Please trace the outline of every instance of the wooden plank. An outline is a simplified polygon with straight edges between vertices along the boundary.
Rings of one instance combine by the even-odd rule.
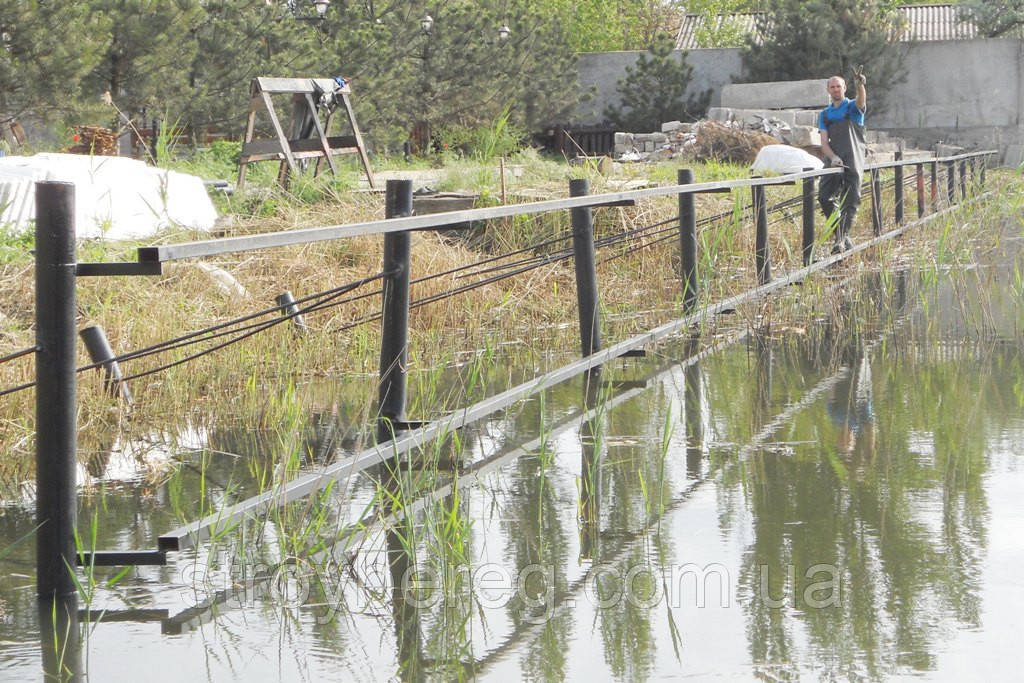
[[[282,152],[272,153],[254,154],[244,156],[243,159],[248,163],[259,161],[283,161],[285,157]],[[314,158],[321,159],[325,158],[323,152],[318,150],[303,152],[292,152],[292,158],[296,160]],[[333,156],[348,154],[357,154],[360,150],[356,147],[346,147],[342,148],[332,148],[331,152]]]
[[[312,118],[317,136],[317,141],[320,145],[322,152],[326,157],[332,174],[337,175],[337,168],[332,155],[330,147],[320,120],[316,105],[311,95],[306,93],[305,100]],[[320,166],[319,161],[314,172],[314,177],[319,174]]]
[[[293,170],[295,166],[290,150],[287,144],[287,138],[283,130],[272,103],[268,94],[265,91],[262,96],[273,126],[281,144],[288,170]]]
[[[341,93],[341,98],[354,134],[356,146],[370,186],[372,188],[376,188],[376,184],[365,148],[352,106],[349,97],[347,93]]]
[[[284,156],[284,149],[280,141],[270,139],[254,140],[242,146],[242,157],[250,157],[258,155],[276,154]],[[300,139],[298,140],[288,140],[287,143],[293,155],[310,152],[324,154],[319,140],[313,139]],[[357,145],[354,136],[337,136],[327,138],[328,145],[335,155],[338,149],[355,149]]]
[[[254,80],[255,93],[264,92],[262,93],[277,94],[286,93],[311,94],[315,92],[317,86],[324,91],[331,91],[347,93],[351,92],[348,85],[340,88],[332,78],[291,78],[259,77]]]
[[[325,136],[329,136],[332,123],[336,108],[328,108],[327,115],[324,124],[324,132]],[[319,176],[323,165],[323,159],[318,159],[315,166],[314,173],[314,177]]]
[[[251,141],[253,135],[255,122],[257,98],[252,98],[250,102],[250,106],[248,114],[245,134],[243,140],[243,146]],[[246,172],[246,166],[247,162],[243,158],[240,162],[238,180],[236,184],[236,188],[240,189],[244,187]]]

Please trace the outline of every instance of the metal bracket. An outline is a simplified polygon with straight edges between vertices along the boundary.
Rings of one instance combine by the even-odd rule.
[[[117,263],[76,263],[76,276],[127,276],[150,275],[162,275],[162,262],[121,262]]]
[[[78,566],[162,566],[167,564],[166,550],[131,550],[127,551],[85,551],[78,553],[76,557]]]
[[[420,420],[407,420],[405,421],[392,421],[392,424],[395,430],[408,431],[422,428],[430,424],[430,421]]]
[[[611,381],[602,382],[602,386],[610,388],[614,390],[619,390],[623,391],[637,389],[645,389],[650,386],[648,381],[644,380],[609,380]]]

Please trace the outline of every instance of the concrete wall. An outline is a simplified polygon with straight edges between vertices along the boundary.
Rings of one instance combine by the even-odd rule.
[[[971,147],[992,147],[1002,150],[1004,163],[1018,166],[1024,159],[1024,41],[1012,39],[939,41],[909,45],[905,63],[907,80],[894,87],[888,98],[887,110],[872,118],[870,110],[871,84],[868,73],[869,102],[868,127],[900,136],[924,149],[931,149],[939,141]],[[619,102],[616,82],[625,75],[625,67],[634,64],[639,52],[581,54],[578,65],[580,83],[582,87],[597,86],[597,96],[576,110],[576,122],[584,125],[601,123],[604,105]],[[712,107],[720,104],[722,88],[742,73],[739,49],[699,49],[688,52],[688,63],[695,68],[689,94],[712,87]]]
[[[593,98],[577,107],[574,116],[574,122],[583,125],[594,125],[603,122],[603,110],[608,104],[619,105],[621,101],[617,87],[618,81],[624,77],[626,68],[635,64],[642,51],[622,51],[602,53],[583,53],[579,55],[577,66],[580,84],[585,92],[591,88],[597,88]],[[693,67],[693,77],[688,87],[686,97],[694,96],[710,88],[712,92],[711,106],[718,106],[722,87],[732,81],[741,71],[740,52],[735,49],[704,49],[689,51],[686,62]],[[677,50],[676,56],[683,54]]]

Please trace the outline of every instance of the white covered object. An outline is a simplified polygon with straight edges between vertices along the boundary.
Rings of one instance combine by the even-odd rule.
[[[777,173],[782,174],[799,172],[805,169],[817,170],[823,168],[823,162],[813,155],[799,148],[781,144],[770,144],[760,149],[751,167],[751,173]]]
[[[35,216],[34,183],[40,179],[75,183],[75,212],[76,234],[79,239],[103,237],[117,239],[146,237],[171,224],[202,230],[209,230],[218,216],[200,177],[152,167],[139,160],[116,157],[45,153],[26,157],[0,157],[0,225],[12,226],[17,231],[27,230]]]

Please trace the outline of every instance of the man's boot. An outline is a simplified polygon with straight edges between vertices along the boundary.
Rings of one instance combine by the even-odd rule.
[[[853,243],[849,235],[855,214],[853,210],[844,210],[840,219],[838,246],[841,242],[841,250],[849,250],[853,248]]]

